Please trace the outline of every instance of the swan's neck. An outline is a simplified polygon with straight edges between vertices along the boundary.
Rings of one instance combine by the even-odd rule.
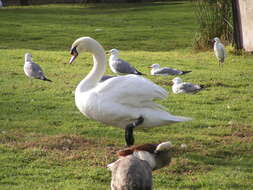
[[[76,89],[76,92],[84,92],[89,90],[95,87],[100,79],[101,79],[105,71],[106,61],[105,54],[103,48],[99,48],[99,49],[93,52],[93,62],[94,62],[92,70],[89,73],[79,84]]]

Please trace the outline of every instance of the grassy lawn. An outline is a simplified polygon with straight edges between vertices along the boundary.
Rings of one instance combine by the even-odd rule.
[[[79,36],[90,36],[98,40],[107,50],[114,48],[121,50],[121,57],[134,65],[150,79],[169,91],[169,97],[161,102],[172,114],[193,117],[194,121],[145,130],[135,130],[136,144],[145,143],[154,143],[171,140],[177,150],[174,155],[171,165],[153,173],[154,190],[196,189],[211,190],[253,190],[253,85],[253,55],[235,56],[229,52],[227,62],[223,69],[219,69],[212,51],[202,52],[195,52],[190,48],[197,28],[191,3],[162,3],[147,4],[102,4],[97,6],[63,5],[0,8],[0,32],[1,36],[0,47],[0,184],[0,190],[65,190],[74,189],[85,190],[110,189],[110,173],[105,166],[116,159],[115,153],[124,146],[124,130],[101,124],[86,118],[76,109],[74,101],[74,90],[80,80],[88,73],[92,66],[92,57],[88,54],[80,55],[75,65],[66,64],[70,57],[69,49],[73,41]],[[171,93],[171,81],[173,77],[150,76],[148,66],[154,63],[184,70],[193,70],[190,74],[183,76],[183,80],[204,85],[205,89],[197,94],[189,95],[176,95]],[[23,72],[24,53],[32,52],[34,61],[42,66],[47,77],[55,82],[51,83],[35,80],[31,83]],[[184,142],[189,147],[183,151],[178,147]],[[112,74],[108,66],[107,73]]]

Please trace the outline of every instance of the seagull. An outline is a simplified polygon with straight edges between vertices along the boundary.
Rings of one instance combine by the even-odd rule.
[[[89,74],[77,85],[75,92],[75,102],[78,109],[82,113],[87,117],[105,124],[125,129],[125,140],[128,147],[134,144],[133,129],[137,127],[139,128],[146,127],[146,128],[172,124],[173,123],[187,121],[191,120],[191,118],[171,115],[160,105],[152,101],[155,99],[163,99],[167,97],[167,91],[149,80],[141,76],[132,74],[128,75],[113,77],[103,82],[99,82],[104,74],[106,67],[106,58],[104,48],[95,39],[88,37],[81,37],[74,41],[71,48],[71,54],[72,56],[69,62],[71,64],[79,54],[85,51],[90,52],[93,56],[93,67]]]
[[[172,87],[172,89],[173,93],[177,94],[182,93],[193,93],[198,91],[202,89],[201,88],[199,85],[197,85],[187,82],[183,82],[181,78],[179,77],[177,77],[172,80],[173,84],[174,83]]]
[[[116,77],[114,76],[109,75],[106,75],[102,76],[102,77],[99,82],[103,82],[113,77]]]
[[[216,57],[217,57],[219,64],[219,66],[223,66],[225,60],[226,54],[225,48],[224,45],[223,45],[218,37],[216,37],[213,39],[214,45],[214,52]]]
[[[24,70],[25,74],[30,78],[33,78],[42,80],[52,82],[51,80],[45,77],[43,72],[40,66],[32,61],[32,55],[30,53],[26,53],[25,55],[25,59]]]
[[[152,68],[150,73],[152,74],[150,75],[181,75],[186,74],[192,72],[190,71],[182,71],[167,67],[160,68],[160,65],[158,64],[153,64],[148,68]]]
[[[123,74],[129,74],[142,75],[142,73],[137,70],[127,62],[119,58],[119,50],[115,49],[111,49],[108,53],[109,54],[111,54],[109,60],[109,64],[110,68],[112,71],[113,72],[120,75]]]

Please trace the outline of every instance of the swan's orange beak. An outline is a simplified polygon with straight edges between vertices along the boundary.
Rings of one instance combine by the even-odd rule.
[[[71,49],[71,54],[72,56],[69,62],[69,64],[72,64],[78,55],[78,51],[77,53],[76,47],[75,47]]]

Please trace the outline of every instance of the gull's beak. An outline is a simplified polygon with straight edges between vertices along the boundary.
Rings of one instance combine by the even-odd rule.
[[[148,66],[147,68],[152,68],[152,66]]]
[[[72,56],[69,62],[69,64],[72,64],[78,55],[78,51],[77,53],[76,47],[75,47],[71,49],[71,54]]]
[[[108,55],[110,54],[110,51],[107,51],[105,52],[107,56]]]

